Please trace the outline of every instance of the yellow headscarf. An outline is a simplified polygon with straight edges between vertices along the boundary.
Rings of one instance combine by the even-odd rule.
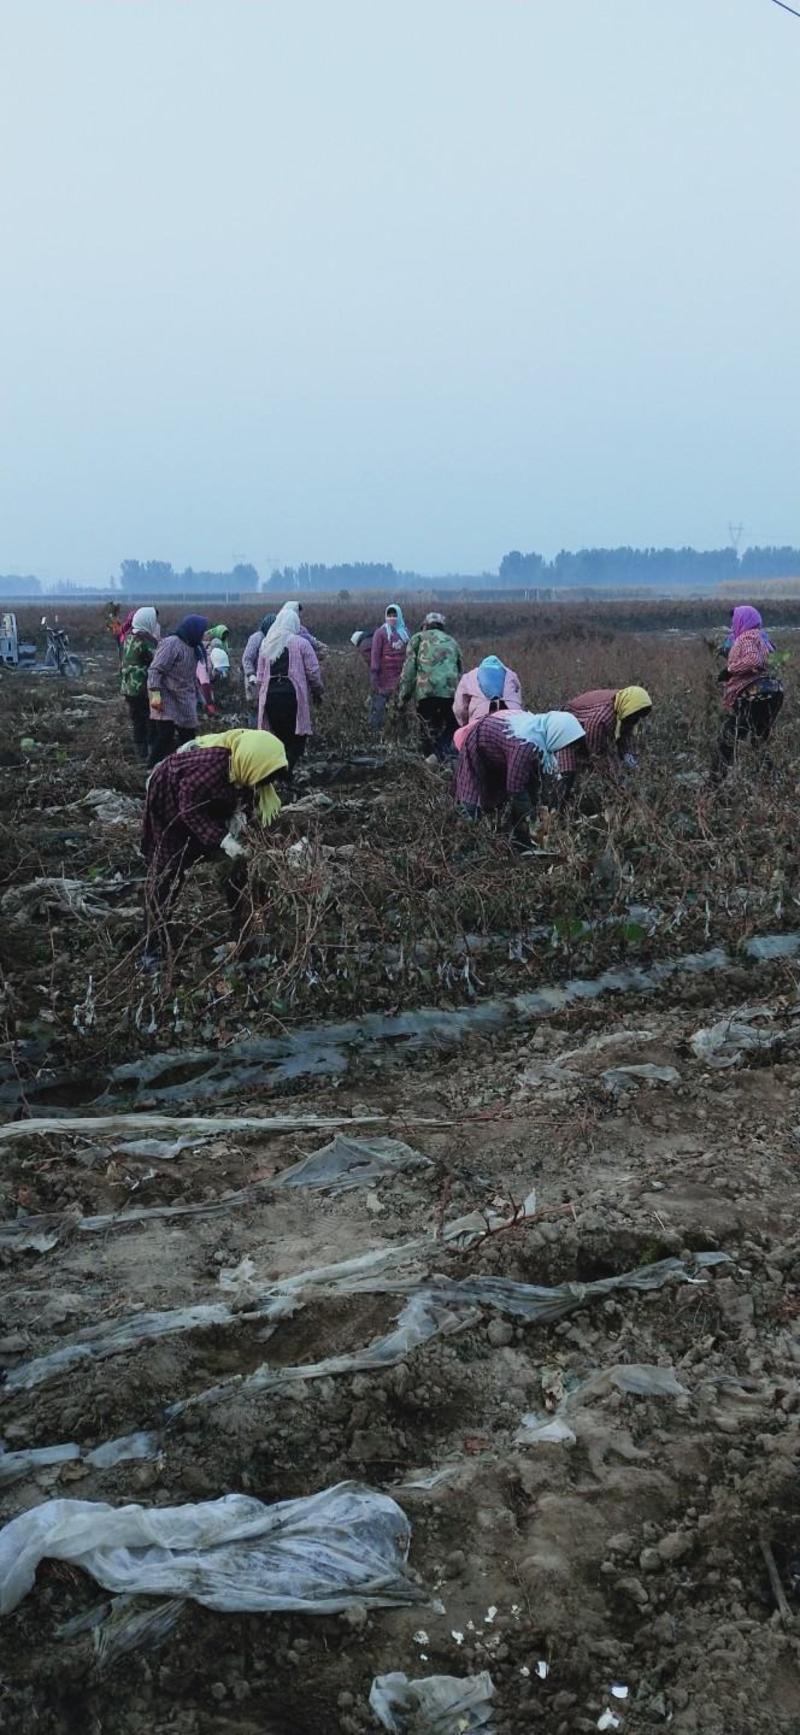
[[[233,729],[226,732],[196,737],[195,745],[200,748],[220,747],[230,751],[229,773],[231,782],[239,786],[253,788],[289,765],[283,744],[272,734],[264,730],[244,729]],[[270,786],[256,790],[256,809],[262,825],[269,826],[279,813],[282,804],[274,789]]]
[[[618,739],[621,733],[623,723],[629,718],[646,709],[652,709],[652,700],[649,694],[642,686],[628,686],[616,692],[614,700],[614,707],[616,718],[615,738]]]

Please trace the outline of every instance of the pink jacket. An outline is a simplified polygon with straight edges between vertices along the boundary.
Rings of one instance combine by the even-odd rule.
[[[458,724],[462,726],[475,721],[489,713],[490,701],[482,692],[478,680],[478,672],[476,667],[462,676],[456,691],[453,702],[453,710]],[[519,679],[515,672],[507,669],[503,695],[507,709],[523,709],[521,686]]]
[[[318,659],[308,637],[295,634],[288,640],[288,675],[295,689],[297,700],[296,734],[306,736],[313,734],[311,715],[310,695],[322,695],[323,687]],[[270,676],[270,666],[259,653],[257,678],[259,683],[258,728],[268,727],[267,694]]]

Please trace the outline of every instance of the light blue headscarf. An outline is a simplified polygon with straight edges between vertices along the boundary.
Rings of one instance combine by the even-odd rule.
[[[387,605],[387,613],[389,608],[394,609],[397,614],[397,621],[394,629],[386,619],[384,622],[384,628],[387,638],[391,638],[393,630],[401,638],[404,643],[407,643],[409,639],[409,634],[406,627],[401,607],[396,603],[391,603]]]
[[[502,720],[506,729],[518,739],[527,742],[536,747],[541,756],[544,770],[549,773],[557,769],[556,753],[584,738],[585,730],[572,713],[554,711],[538,714],[522,711],[502,713]]]
[[[480,689],[484,697],[490,700],[502,698],[504,689],[507,672],[506,666],[495,656],[487,656],[479,665],[477,671],[477,678]]]

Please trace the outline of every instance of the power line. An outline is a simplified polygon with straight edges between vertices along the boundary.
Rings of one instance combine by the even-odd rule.
[[[773,2],[796,17],[800,18],[800,12],[790,5],[786,4],[786,0],[773,0]]]

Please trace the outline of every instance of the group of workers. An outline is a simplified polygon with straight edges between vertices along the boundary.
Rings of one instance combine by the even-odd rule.
[[[302,625],[302,604],[290,600],[249,636],[241,661],[248,727],[198,735],[198,715],[213,715],[215,680],[230,683],[229,630],[192,614],[162,637],[156,608],[140,608],[128,619],[122,645],[122,690],[130,709],[135,745],[150,768],[142,845],[149,867],[150,932],[163,921],[192,861],[220,853],[227,858],[226,894],[239,932],[245,882],[243,833],[252,818],[269,825],[291,787],[292,773],[313,730],[312,710],[324,700],[320,660],[327,648]],[[354,633],[351,642],[369,669],[371,726],[382,729],[390,706],[398,712],[414,701],[425,758],[433,765],[452,765],[455,806],[470,820],[489,815],[506,830],[514,850],[531,848],[530,825],[546,792],[555,807],[568,802],[581,767],[591,763],[614,778],[635,767],[634,732],[653,709],[649,692],[637,684],[576,694],[562,709],[535,713],[525,708],[519,675],[493,654],[465,673],[459,647],[439,612],[429,612],[418,632],[409,635],[399,603],[391,603],[375,631]],[[712,773],[716,782],[726,775],[740,741],[767,742],[782,703],[783,687],[771,664],[774,649],[757,610],[745,605],[734,610],[730,632],[723,647],[724,716]]]

